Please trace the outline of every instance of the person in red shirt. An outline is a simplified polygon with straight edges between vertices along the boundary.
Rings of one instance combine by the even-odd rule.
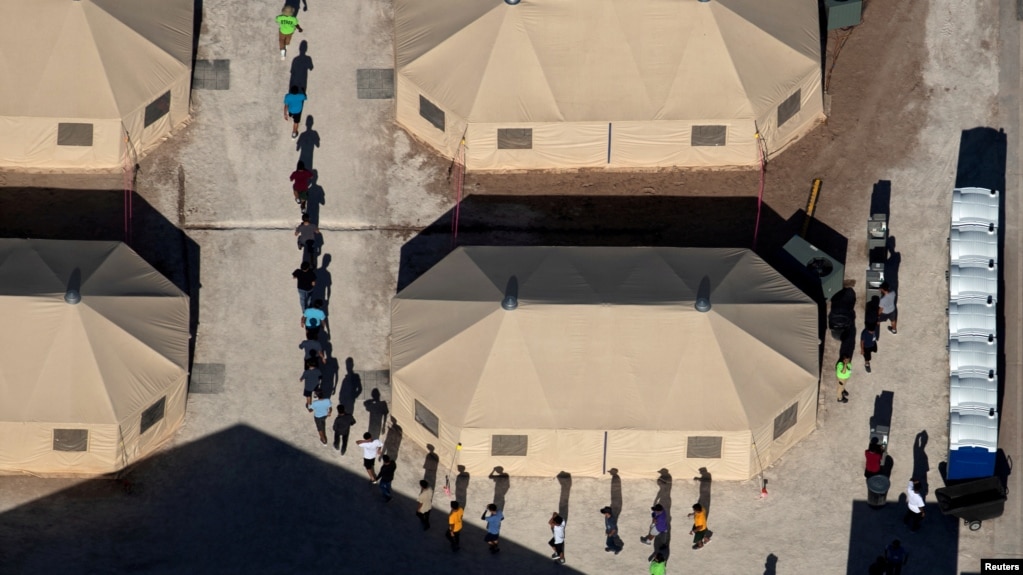
[[[869,478],[880,473],[881,471],[883,456],[883,450],[877,437],[872,437],[867,450],[865,450],[865,477]]]
[[[292,182],[293,192],[296,203],[300,204],[302,214],[306,213],[307,209],[308,191],[312,180],[314,176],[313,172],[307,169],[304,162],[300,160],[297,164],[296,170],[289,176]]]

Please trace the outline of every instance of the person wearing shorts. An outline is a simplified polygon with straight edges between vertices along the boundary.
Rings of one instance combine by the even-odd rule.
[[[565,563],[564,549],[566,521],[557,512],[553,512],[548,524],[552,532],[552,538],[547,542],[554,552],[551,556],[554,560],[561,564]]]
[[[500,531],[501,523],[504,518],[502,511],[497,508],[496,504],[492,503],[487,505],[486,509],[480,519],[486,522],[486,533],[483,540],[488,544],[491,553],[497,553],[500,551],[499,544]]]
[[[707,515],[701,504],[697,503],[692,506],[693,512],[687,515],[693,518],[693,527],[690,533],[694,536],[693,543],[693,549],[700,549],[705,545],[711,541],[712,532],[707,529]]]
[[[363,451],[363,459],[364,467],[370,479],[370,483],[377,483],[377,478],[375,471],[375,463],[376,459],[380,454],[383,445],[378,439],[374,439],[370,433],[366,432],[361,440],[357,440],[357,444]]]
[[[322,446],[326,447],[328,443],[326,435],[326,421],[332,411],[332,407],[329,398],[324,398],[321,390],[317,389],[315,392],[316,401],[312,401],[310,408],[313,414],[315,424],[319,437]]]
[[[290,119],[293,121],[292,140],[297,138],[305,102],[308,98],[297,85],[291,85],[289,93],[284,96],[284,116],[286,120]]]
[[[648,535],[641,537],[641,542],[649,546],[656,537],[668,531],[668,521],[667,514],[662,504],[655,504],[651,509],[651,523]]]
[[[286,60],[286,48],[290,43],[293,33],[297,30],[303,33],[303,29],[300,26],[293,6],[289,5],[285,5],[282,10],[282,14],[278,15],[275,20],[279,29],[279,47],[281,60]]]
[[[896,303],[897,294],[891,288],[888,282],[883,282],[880,287],[881,297],[879,303],[879,318],[880,322],[891,321],[888,327],[888,331],[894,335],[897,334],[897,319],[898,315]]]

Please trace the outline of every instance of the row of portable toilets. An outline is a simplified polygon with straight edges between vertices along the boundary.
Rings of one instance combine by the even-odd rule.
[[[981,188],[962,188],[953,190],[952,211],[949,241],[949,306],[950,416],[947,480],[987,477],[993,475],[997,448],[998,420],[998,325],[999,273],[998,250],[1000,219],[999,192]]]

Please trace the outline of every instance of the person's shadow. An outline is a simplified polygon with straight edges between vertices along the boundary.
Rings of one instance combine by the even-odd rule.
[[[403,438],[403,429],[398,425],[396,420],[392,417],[388,427],[386,439],[384,442],[383,453],[389,455],[393,460],[397,460],[401,443]]]
[[[369,415],[369,425],[368,432],[375,437],[380,437],[384,432],[384,423],[389,412],[387,402],[381,399],[379,389],[375,388],[371,391],[371,398],[363,403]]]
[[[313,62],[310,56],[307,55],[308,43],[306,40],[302,40],[299,46],[299,54],[293,58],[291,65],[291,74],[288,86],[298,86],[301,90],[303,94],[306,93],[309,72],[313,70]]]
[[[708,471],[706,467],[702,467],[698,470],[701,475],[694,477],[694,480],[699,482],[699,497],[698,501],[705,511],[709,519],[711,503],[711,496],[712,474]]]
[[[334,392],[338,390],[339,372],[339,363],[335,357],[329,356],[325,362],[320,367],[322,374],[322,390],[328,398],[333,396]],[[337,401],[344,403],[340,401],[340,394]]]
[[[611,468],[608,472],[611,476],[610,493],[612,514],[615,518],[621,515],[623,505],[622,482],[617,468]]]
[[[466,470],[465,465],[457,465],[458,474],[456,475],[455,488],[455,500],[459,502],[464,510],[467,500],[467,491],[470,480],[470,475]]]
[[[322,299],[328,306],[330,298],[332,283],[331,273],[327,269],[332,261],[331,254],[323,254],[321,263],[319,267],[315,269],[315,285],[312,292],[312,299]]]
[[[354,362],[353,358],[349,357],[345,359],[346,365],[346,373],[341,383],[341,388],[339,394],[338,401],[344,405],[349,413],[354,413],[354,405],[355,401],[361,394],[363,390],[360,375],[354,371]]]
[[[305,121],[305,131],[300,134],[296,141],[296,149],[299,153],[299,160],[304,162],[306,168],[313,171],[313,165],[314,149],[320,147],[320,135],[313,129],[314,121],[313,115],[308,115]]]
[[[559,515],[567,522],[569,518],[569,502],[572,485],[572,477],[570,473],[562,471],[557,474],[557,479],[560,485],[559,505],[558,510]]]
[[[426,447],[428,452],[426,455],[423,466],[424,471],[424,475],[423,479],[429,483],[432,488],[436,488],[437,473],[439,466],[439,457],[435,451],[436,447],[428,443]]]
[[[672,517],[671,510],[671,492],[673,479],[670,473],[667,469],[663,468],[658,472],[659,476],[657,480],[658,488],[658,492],[653,502],[653,505],[659,504],[663,506],[667,517],[669,528],[667,532],[657,535],[653,542],[653,549],[647,561],[652,561],[655,555],[659,552],[667,559],[670,554],[670,541]]]
[[[929,464],[928,457],[925,450],[928,440],[928,435],[925,429],[916,435],[913,445],[913,473],[912,477],[920,481],[920,489],[919,494],[923,497],[927,497],[928,491],[927,474],[929,470]]]
[[[896,251],[896,240],[895,236],[888,236],[886,246],[888,254],[884,266],[884,280],[888,283],[892,290],[896,292],[896,298],[898,297],[899,275],[899,270],[901,263],[901,253]],[[896,299],[896,308],[898,303]]]
[[[501,466],[496,466],[488,476],[494,483],[494,491],[493,502],[499,510],[504,510],[505,506],[505,497],[510,487],[510,477]]]
[[[312,224],[319,225],[319,220],[320,206],[325,205],[325,191],[319,184],[318,175],[318,171],[313,170],[313,177],[311,180],[310,186],[307,191],[307,196],[306,211]]]
[[[765,569],[763,575],[777,575],[777,566],[778,560],[777,556],[771,553],[767,557],[765,563]]]

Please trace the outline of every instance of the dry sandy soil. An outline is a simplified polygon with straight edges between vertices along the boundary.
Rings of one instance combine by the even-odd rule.
[[[1008,328],[1003,444],[1010,457],[1019,453],[1018,340],[1018,218],[1019,26],[1010,7],[991,2],[871,0],[833,65],[830,119],[768,162],[757,251],[770,260],[800,225],[812,178],[825,181],[809,239],[845,262],[849,282],[860,287],[866,262],[864,228],[877,182],[890,182],[890,222],[899,259],[900,335],[883,335],[873,375],[855,367],[849,405],[833,402],[834,378],[824,369],[817,431],[766,472],[771,495],[761,500],[758,481],[698,483],[687,477],[614,482],[613,478],[517,478],[504,487],[483,477],[450,477],[469,505],[464,551],[452,557],[436,528],[421,534],[412,515],[416,481],[425,474],[443,482],[448,469],[391,427],[386,439],[398,455],[397,499],[385,507],[366,484],[356,457],[319,448],[298,396],[297,311],[290,273],[298,261],[290,231],[298,217],[285,180],[297,158],[314,159],[324,202],[315,209],[324,238],[325,272],[331,281],[332,355],[352,359],[368,390],[356,397],[339,377],[340,394],[357,408],[358,431],[379,425],[363,402],[373,385],[388,399],[386,380],[389,297],[450,250],[453,195],[447,172],[449,164],[394,127],[390,102],[355,99],[355,69],[391,66],[389,2],[335,3],[313,0],[301,17],[313,61],[307,115],[316,118],[295,147],[278,111],[289,66],[276,59],[270,7],[238,0],[205,4],[199,58],[231,58],[232,90],[194,93],[194,119],[142,163],[131,233],[134,247],[193,296],[197,323],[195,362],[226,365],[225,394],[190,396],[187,420],[175,442],[124,475],[132,491],[112,481],[0,477],[0,573],[60,572],[281,572],[323,568],[347,573],[536,572],[643,573],[650,549],[637,543],[652,500],[673,501],[675,541],[668,573],[747,574],[860,573],[891,538],[902,537],[913,558],[905,573],[977,573],[980,557],[1021,557],[1021,501],[1011,499],[1006,515],[973,534],[940,514],[933,501],[947,444],[945,281],[950,190],[959,180],[1007,178],[1006,272]],[[711,245],[752,246],[760,175],[756,170],[467,174],[457,242],[464,244]],[[121,176],[78,178],[0,173],[0,228],[5,236],[120,238],[124,235]],[[893,488],[887,508],[868,509],[860,464],[874,397],[884,390],[896,393],[891,444]],[[903,529],[898,494],[910,475],[926,476],[931,493],[925,529],[912,536]],[[711,499],[715,543],[699,553],[688,550],[684,513],[692,501]],[[492,559],[483,548],[478,512],[497,495],[505,499],[504,553]],[[554,508],[571,509],[567,566],[557,567],[548,559],[546,519]],[[614,559],[603,552],[599,508],[611,502],[619,506],[626,550]],[[964,131],[980,127],[1005,129],[1008,157],[964,170],[989,157],[990,134],[979,132],[960,150]],[[823,362],[834,361],[837,351],[829,338]],[[448,499],[438,490],[434,523]],[[1009,475],[1010,487],[1019,492],[1019,473]],[[839,38],[829,40],[829,67]]]

